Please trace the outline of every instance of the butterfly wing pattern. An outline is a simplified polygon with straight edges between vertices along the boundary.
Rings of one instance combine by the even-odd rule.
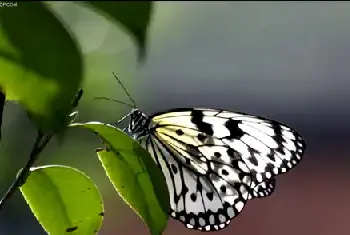
[[[248,199],[268,196],[273,192],[275,185],[275,176],[287,172],[301,161],[305,147],[305,142],[297,132],[285,125],[265,118],[223,110],[192,108],[175,109],[148,117],[136,109],[132,111],[128,131],[144,148],[148,150],[162,171],[165,176],[171,199],[171,216],[185,224],[189,228],[205,231],[219,230],[227,226],[233,218],[241,212]]]
[[[256,198],[260,198],[264,197],[269,196],[273,193],[275,189],[276,182],[277,181],[273,178],[270,179],[262,182],[255,186],[252,192],[249,196],[248,199]]]

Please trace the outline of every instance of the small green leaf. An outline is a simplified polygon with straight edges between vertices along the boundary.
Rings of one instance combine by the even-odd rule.
[[[63,166],[45,166],[43,167],[31,168],[31,172],[25,184],[20,189],[24,197],[37,219],[48,234],[55,235],[69,234],[80,235],[92,235],[97,233],[101,227],[104,211],[102,199],[97,188],[88,176],[76,169]]]
[[[161,171],[157,166],[149,153],[145,150],[136,142],[127,135],[115,127],[101,123],[95,122],[81,124],[73,124],[70,126],[85,127],[98,134],[106,145],[108,150],[99,150],[97,153],[102,164],[110,180],[120,195],[134,210],[144,221],[148,226],[152,234],[157,235],[162,233],[166,226],[168,218],[169,207],[170,203],[168,190],[165,179]]]
[[[67,30],[51,11],[47,9],[43,3],[39,2],[23,2],[17,3],[17,7],[6,7],[0,8],[0,87],[6,94],[6,98],[10,100],[16,100],[26,108],[31,118],[40,130],[47,132],[55,132],[64,128],[67,123],[67,117],[71,109],[71,102],[76,94],[80,85],[82,78],[82,57],[75,41]]]
[[[136,40],[138,48],[139,54],[139,59],[141,60],[145,57],[146,49],[146,37],[147,29],[149,25],[153,6],[153,2],[149,1],[136,2],[122,1],[106,2],[108,1],[84,1],[85,4],[93,9],[96,9],[106,14],[113,20],[118,22],[124,26],[131,34]]]

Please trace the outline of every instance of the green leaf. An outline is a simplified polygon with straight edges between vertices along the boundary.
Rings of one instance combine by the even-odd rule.
[[[53,166],[31,168],[31,172],[25,184],[20,189],[24,197],[37,219],[48,234],[55,235],[69,234],[84,235],[96,234],[101,227],[104,211],[102,199],[97,188],[91,180],[84,174],[76,169],[63,166]]]
[[[152,234],[161,234],[165,228],[167,223],[170,202],[168,190],[165,179],[161,171],[157,166],[148,152],[142,148],[139,144],[117,128],[106,124],[95,122],[81,124],[73,124],[70,126],[83,127],[88,128],[99,136],[107,146],[107,150],[101,150],[97,152],[100,160],[110,180],[120,195],[134,210],[144,221],[148,226]]]
[[[114,1],[110,2],[106,1],[84,1],[85,4],[93,9],[96,9],[106,14],[114,21],[116,21],[125,27],[125,28],[135,39],[138,47],[139,57],[140,61],[144,59],[146,52],[146,35],[148,27],[150,22],[153,6],[153,2],[149,1],[136,2],[122,1]]]
[[[67,123],[67,117],[71,109],[71,102],[79,88],[82,78],[82,58],[75,41],[67,30],[51,11],[47,9],[43,3],[39,2],[18,2],[16,7],[6,7],[0,8],[0,87],[6,94],[7,100],[15,100],[24,106],[39,129],[46,132],[55,132],[64,128]]]

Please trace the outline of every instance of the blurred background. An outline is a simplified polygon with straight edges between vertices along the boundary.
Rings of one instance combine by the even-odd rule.
[[[92,121],[114,122],[127,113],[128,108],[116,103],[92,99],[101,96],[128,101],[126,96],[112,76],[112,72],[116,72],[137,103],[139,108],[148,114],[176,107],[198,107],[221,108],[268,117],[288,124],[300,132],[306,140],[307,146],[304,161],[289,173],[278,177],[276,190],[271,197],[250,201],[241,214],[225,229],[215,234],[264,235],[312,235],[348,234],[350,230],[349,216],[350,208],[350,162],[349,158],[350,118],[349,104],[350,96],[350,2],[156,2],[148,37],[148,55],[144,66],[137,63],[136,48],[132,40],[120,27],[113,25],[101,15],[70,2],[52,2],[52,7],[75,34],[84,52],[85,74],[84,95],[79,107],[79,121]],[[100,146],[99,141],[87,130],[69,130],[63,144],[54,139],[41,155],[38,165],[51,164],[63,164],[73,166],[83,171],[93,179],[101,191],[105,204],[105,217],[100,235],[125,234],[150,234],[145,225],[121,199],[110,184],[101,167],[94,150]],[[24,111],[18,105],[8,104],[5,108],[3,126],[3,137],[0,150],[0,190],[2,195],[18,171],[25,164],[36,134]],[[18,191],[0,213],[0,234],[37,235],[45,234]],[[171,219],[164,234],[198,234],[202,233],[186,229],[181,223]]]

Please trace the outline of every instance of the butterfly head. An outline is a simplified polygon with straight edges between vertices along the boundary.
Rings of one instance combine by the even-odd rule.
[[[133,109],[130,114],[130,122],[127,131],[134,139],[137,139],[144,136],[148,134],[149,128],[150,120],[145,114],[141,112],[137,109]]]

